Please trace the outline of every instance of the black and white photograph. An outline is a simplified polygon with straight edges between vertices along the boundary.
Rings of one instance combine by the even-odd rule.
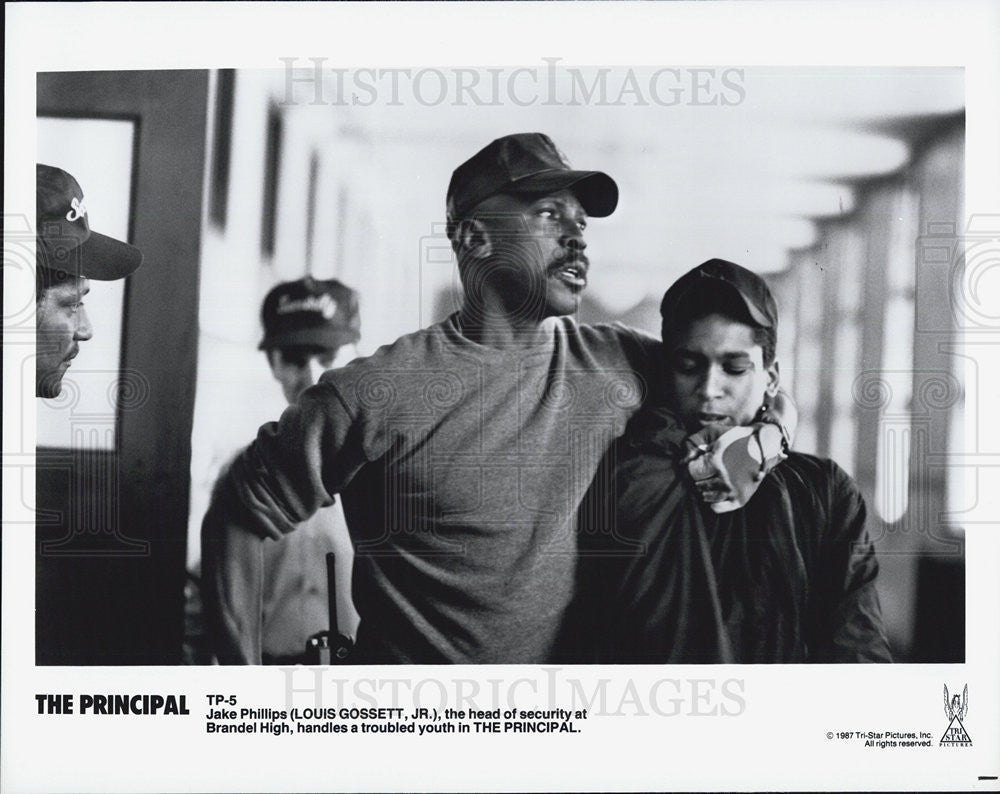
[[[1000,22],[996,5],[927,3],[923,20],[836,3],[550,4],[148,4],[146,13],[110,3],[9,8],[8,92],[4,235],[4,787],[13,790],[671,790],[998,789],[996,420],[987,415],[995,389],[997,239],[997,72],[985,33]],[[180,52],[156,35],[170,24],[190,37]],[[941,36],[940,58],[919,47]]]

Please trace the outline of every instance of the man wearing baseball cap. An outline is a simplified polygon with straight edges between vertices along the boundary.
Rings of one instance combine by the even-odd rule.
[[[577,549],[576,512],[606,450],[639,407],[658,359],[656,339],[618,325],[582,326],[573,321],[590,268],[584,235],[589,218],[611,215],[619,199],[616,183],[601,171],[575,170],[546,135],[523,133],[498,138],[454,170],[447,192],[447,226],[463,290],[463,305],[457,313],[324,377],[276,422],[262,427],[256,440],[236,462],[212,504],[221,528],[210,540],[224,547],[234,533],[250,532],[265,536],[287,531],[341,494],[355,549],[354,594],[361,621],[356,649],[359,661],[418,663],[539,663],[558,657],[557,636],[574,588]],[[223,600],[242,597],[217,581]]]
[[[304,662],[307,639],[329,625],[326,556],[330,551],[336,555],[337,613],[344,634],[353,635],[358,625],[349,590],[353,552],[340,504],[321,509],[292,533],[275,542],[263,544],[249,534],[236,537],[243,545],[230,545],[226,558],[217,558],[210,543],[203,551],[201,570],[211,581],[220,575],[246,589],[255,585],[240,578],[247,569],[262,565],[261,593],[234,603],[219,604],[217,590],[207,589],[204,605],[210,649],[220,662],[244,663],[259,656],[264,663],[285,664]],[[276,285],[266,296],[260,311],[264,333],[260,346],[289,406],[295,403],[304,390],[315,384],[323,372],[353,359],[360,336],[360,317],[357,292],[336,280],[318,280],[309,277]],[[214,529],[202,529],[209,538]],[[228,566],[221,574],[214,568]]]
[[[92,337],[92,330],[82,300],[90,288],[90,280],[110,281],[126,277],[140,266],[143,254],[135,247],[90,230],[82,189],[71,175],[59,168],[36,164],[36,397],[51,398],[60,395],[64,375],[79,351],[79,345]]]
[[[778,307],[764,279],[734,263],[714,258],[686,273],[667,290],[661,305],[666,405],[646,407],[633,421],[617,452],[615,511],[620,548],[633,551],[580,574],[591,601],[576,606],[587,617],[592,634],[600,638],[600,660],[627,663],[762,663],[891,661],[875,585],[878,566],[865,524],[865,503],[854,481],[834,462],[788,450],[781,429],[767,421],[780,381],[775,353]],[[739,459],[750,459],[763,469],[784,460],[742,505],[721,505],[724,496],[699,493],[692,456],[735,460],[732,469],[745,470]],[[717,450],[710,453],[692,447],[690,433],[722,431]]]

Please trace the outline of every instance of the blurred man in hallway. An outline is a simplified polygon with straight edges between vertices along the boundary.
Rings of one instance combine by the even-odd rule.
[[[240,604],[246,611],[236,619],[210,622],[209,650],[222,662],[243,663],[259,655],[264,663],[303,663],[307,639],[329,625],[326,553],[336,554],[337,614],[343,634],[354,635],[358,620],[349,594],[353,554],[341,505],[335,504],[321,510],[279,542],[263,544],[247,535],[241,552],[234,548],[228,560],[219,560],[210,553],[202,556],[202,576],[214,577],[216,564],[231,566],[235,578],[247,566],[263,565],[263,593]],[[266,295],[261,311],[264,334],[260,346],[289,406],[327,370],[354,359],[361,329],[356,291],[335,280],[322,281],[309,278],[279,284]],[[210,614],[218,614],[219,608],[215,602],[204,604]]]

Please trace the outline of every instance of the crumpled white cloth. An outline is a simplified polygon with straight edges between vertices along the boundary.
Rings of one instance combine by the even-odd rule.
[[[731,512],[744,506],[754,494],[768,472],[787,457],[784,450],[784,439],[781,428],[774,424],[765,423],[747,426],[736,426],[727,430],[708,428],[693,435],[688,440],[689,451],[687,458],[688,471],[704,500],[715,513]]]

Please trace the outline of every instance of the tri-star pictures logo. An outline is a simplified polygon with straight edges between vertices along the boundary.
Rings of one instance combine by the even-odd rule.
[[[972,747],[972,742],[963,724],[964,719],[968,711],[968,687],[966,683],[961,699],[957,694],[950,698],[947,685],[944,685],[944,709],[946,717],[950,720],[948,727],[940,741],[940,746],[961,746]]]

